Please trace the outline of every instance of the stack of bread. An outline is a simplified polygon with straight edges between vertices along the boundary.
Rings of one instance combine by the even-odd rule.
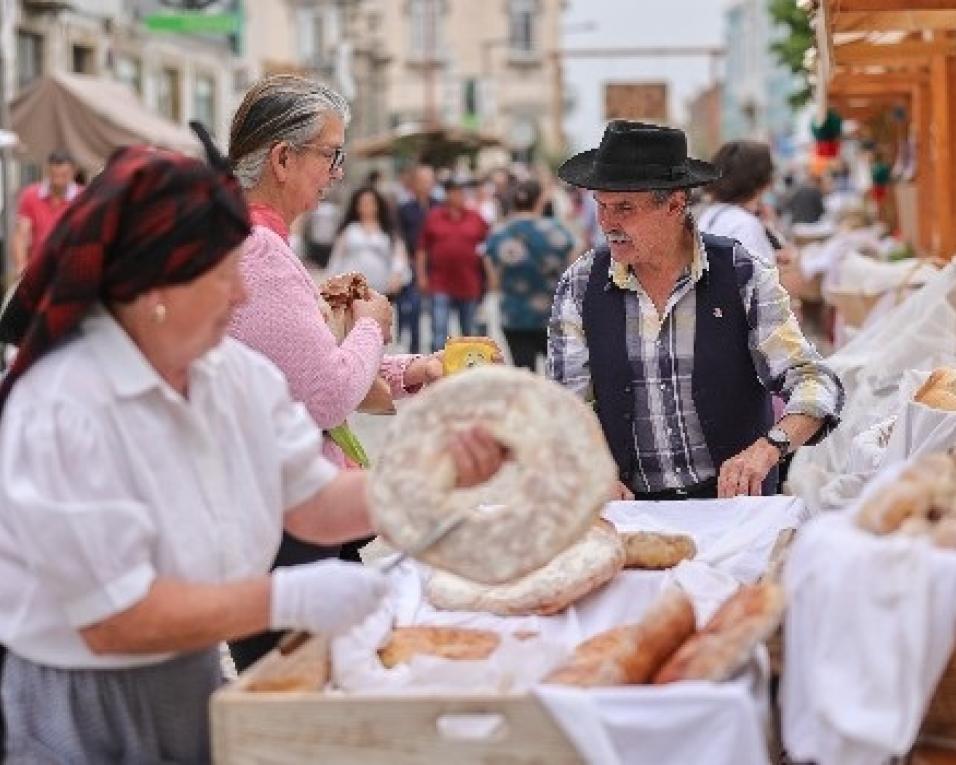
[[[929,454],[917,459],[903,470],[893,482],[870,495],[862,504],[856,516],[856,522],[859,527],[878,535],[898,533],[930,536],[939,547],[956,548],[956,454],[950,452]]]

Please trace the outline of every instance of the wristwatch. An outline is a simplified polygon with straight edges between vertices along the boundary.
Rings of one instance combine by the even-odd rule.
[[[790,438],[784,430],[778,427],[773,427],[765,434],[764,438],[773,446],[777,448],[780,453],[781,460],[789,453],[791,444]]]

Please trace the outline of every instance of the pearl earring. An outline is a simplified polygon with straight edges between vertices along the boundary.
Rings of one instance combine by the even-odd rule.
[[[154,321],[158,324],[162,324],[165,320],[167,315],[167,309],[165,305],[161,303],[158,304],[153,307],[153,317]]]

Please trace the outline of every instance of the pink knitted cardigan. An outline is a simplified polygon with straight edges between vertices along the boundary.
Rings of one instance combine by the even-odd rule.
[[[229,329],[231,335],[266,356],[286,374],[294,400],[302,401],[320,428],[326,429],[342,424],[364,399],[377,375],[383,375],[395,398],[407,394],[403,384],[404,372],[414,355],[383,356],[383,337],[379,325],[371,318],[360,318],[339,346],[319,312],[317,286],[287,241],[287,231],[276,213],[258,206],[251,206],[254,227],[244,246],[241,269],[248,295],[248,300],[235,311]],[[344,467],[347,461],[338,446],[326,437],[322,452],[336,464]]]

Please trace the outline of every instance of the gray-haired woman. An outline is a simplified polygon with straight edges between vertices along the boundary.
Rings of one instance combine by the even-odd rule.
[[[319,312],[317,287],[288,242],[289,229],[298,217],[315,208],[325,192],[343,176],[345,130],[350,118],[349,106],[339,94],[321,83],[291,75],[277,75],[258,82],[247,94],[234,117],[231,129],[229,155],[236,175],[245,192],[253,224],[241,265],[249,300],[235,312],[229,331],[232,335],[271,359],[287,376],[293,397],[303,403],[320,428],[338,435],[348,415],[356,410],[380,374],[388,383],[393,396],[400,397],[441,376],[441,361],[434,356],[383,356],[384,345],[390,338],[392,310],[386,298],[374,292],[370,300],[354,302],[355,325],[339,346]],[[308,563],[335,552],[285,537],[276,565]],[[244,668],[275,645],[278,635],[263,635],[231,646],[238,668]],[[357,461],[357,454],[347,454],[328,436],[322,448],[326,457],[342,468]]]

